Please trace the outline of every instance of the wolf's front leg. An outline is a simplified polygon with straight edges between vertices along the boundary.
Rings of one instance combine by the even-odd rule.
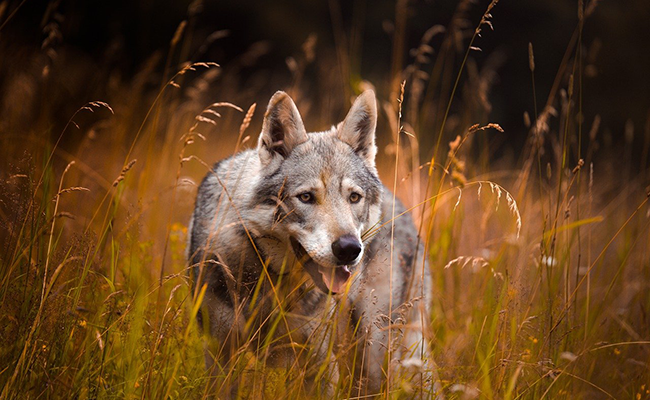
[[[241,339],[240,318],[232,306],[208,290],[205,294],[202,306],[197,317],[200,327],[204,333],[204,356],[206,368],[210,378],[206,385],[205,394],[211,397],[216,397],[224,399],[236,398],[239,385],[239,375],[236,371],[239,366],[235,364],[240,357],[233,357],[243,345]]]
[[[290,386],[290,393],[283,397],[314,398],[333,398],[339,385],[340,372],[339,368],[338,323],[337,313],[332,310],[332,305],[324,301],[316,301],[315,304],[307,300],[303,299],[292,312],[287,314],[286,326],[291,330],[280,334],[287,339],[274,348],[273,357],[266,360],[267,365],[280,362],[287,368],[292,379]]]
[[[320,358],[321,354],[310,354],[301,352],[307,347],[302,346],[290,349],[283,346],[274,349],[270,349],[264,354],[259,355],[258,369],[256,373],[262,382],[263,390],[267,398],[334,398],[339,375],[338,366],[335,357]]]
[[[442,393],[436,371],[436,366],[431,357],[428,344],[424,334],[428,316],[427,309],[421,300],[409,302],[394,308],[391,320],[382,310],[390,308],[380,298],[373,298],[372,301],[359,304],[362,306],[370,304],[375,307],[366,307],[364,312],[360,314],[361,306],[356,310],[360,317],[359,330],[357,371],[358,381],[357,395],[362,396],[378,395],[387,390],[399,389],[400,382],[408,382],[410,387],[414,389],[416,397],[440,399]]]
[[[362,396],[376,396],[391,391],[405,389],[411,391],[414,398],[435,399],[440,400],[444,398],[437,372],[437,367],[431,356],[427,342],[424,336],[418,313],[414,312],[408,323],[397,317],[390,323],[385,316],[380,315],[375,318],[373,324],[367,326],[367,332],[361,339],[359,344],[361,348],[359,353],[363,367],[359,372],[357,395]],[[400,382],[408,382],[408,386],[402,387]]]
[[[437,366],[431,355],[428,343],[424,335],[425,330],[423,329],[428,313],[422,309],[422,304],[416,304],[410,312],[410,316],[407,320],[408,322],[400,329],[403,333],[394,358],[398,361],[395,370],[397,375],[409,381],[413,390],[414,398],[444,400],[443,390],[437,372]]]

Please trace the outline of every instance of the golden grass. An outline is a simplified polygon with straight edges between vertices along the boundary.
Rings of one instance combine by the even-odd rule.
[[[394,75],[373,84],[380,95],[379,172],[409,207],[427,251],[434,280],[432,312],[426,333],[448,399],[650,398],[650,358],[648,222],[644,175],[610,168],[621,162],[615,150],[598,149],[600,117],[595,120],[588,137],[583,135],[582,106],[582,30],[596,4],[580,5],[580,20],[547,100],[538,116],[533,45],[528,46],[534,109],[526,146],[518,158],[494,156],[488,144],[503,129],[488,121],[490,80],[464,79],[472,53],[489,35],[491,13],[499,13],[494,0],[475,28],[464,28],[469,2],[462,2],[432,62],[430,40],[442,30],[428,29],[408,66],[400,59],[393,62]],[[184,251],[197,183],[215,161],[253,144],[261,123],[260,105],[269,99],[244,94],[230,82],[237,81],[238,68],[224,69],[213,63],[185,63],[172,57],[190,27],[181,23],[173,37],[166,66],[181,65],[155,94],[144,84],[153,67],[122,83],[109,99],[82,104],[60,131],[55,131],[55,103],[44,99],[42,112],[25,126],[19,115],[1,115],[0,134],[0,398],[206,398],[213,389],[203,361],[202,339],[194,318],[206,288],[190,289]],[[235,359],[218,374],[217,386],[225,388],[241,377],[240,396],[256,398],[304,397],[301,379],[307,372],[297,367],[287,370],[267,367],[242,346]],[[349,103],[339,90],[321,94],[330,108],[324,113],[313,95],[300,91],[305,69],[320,61],[314,36],[289,65],[294,78],[289,90],[313,130],[327,127]],[[358,94],[371,83],[354,78],[357,67],[342,45],[345,33],[338,27],[338,64],[322,70],[324,86]],[[408,397],[418,392],[412,380],[388,368],[390,397]],[[355,391],[344,378],[337,388],[339,397],[355,397]],[[391,226],[392,218],[368,232],[367,237]],[[207,100],[210,87],[218,87],[218,101]],[[466,100],[462,111],[453,114],[452,102]],[[403,40],[405,23],[399,23],[395,41]],[[280,324],[281,312],[267,323]],[[4,98],[18,98],[23,94],[10,92]],[[455,59],[461,68],[448,68]]]

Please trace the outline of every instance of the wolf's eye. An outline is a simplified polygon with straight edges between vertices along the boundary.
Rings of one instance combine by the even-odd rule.
[[[297,196],[300,200],[302,202],[308,204],[314,203],[315,200],[313,194],[312,194],[308,192],[303,192],[305,193],[302,193]]]
[[[349,199],[351,203],[358,203],[361,199],[361,195],[355,192],[352,192],[349,197]]]

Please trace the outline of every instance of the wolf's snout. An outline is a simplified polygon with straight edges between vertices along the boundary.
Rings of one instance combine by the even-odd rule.
[[[361,251],[361,244],[358,240],[354,235],[349,234],[342,236],[332,244],[332,250],[334,255],[340,263],[347,264],[353,261],[357,258]]]

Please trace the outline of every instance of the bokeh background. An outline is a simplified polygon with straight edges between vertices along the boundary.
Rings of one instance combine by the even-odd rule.
[[[424,32],[433,26],[448,27],[458,6],[457,1],[333,1],[245,1],[228,2],[206,1],[117,1],[105,2],[28,0],[2,2],[0,85],[4,118],[18,107],[22,123],[28,124],[43,95],[56,100],[55,127],[61,128],[78,107],[88,101],[111,98],[117,85],[128,85],[136,74],[146,68],[145,88],[155,92],[166,75],[186,61],[215,61],[225,69],[238,68],[237,81],[227,83],[240,89],[241,103],[264,103],[276,89],[289,87],[293,78],[285,60],[298,54],[309,35],[316,35],[315,61],[306,67],[300,89],[313,98],[351,95],[344,85],[334,87],[320,79],[321,70],[330,68],[335,79],[345,82],[363,79],[375,83],[390,80],[398,65],[410,62],[409,51],[418,47]],[[470,55],[478,70],[492,61],[496,79],[489,95],[491,119],[500,123],[505,131],[498,149],[517,154],[525,143],[524,111],[532,112],[531,76],[528,67],[528,42],[535,48],[537,97],[540,103],[545,101],[578,21],[577,2],[520,0],[501,2],[493,15],[494,30],[477,42],[482,51]],[[626,124],[633,125],[634,140],[641,144],[647,130],[650,105],[650,50],[647,38],[647,19],[650,14],[650,3],[642,0],[632,0],[627,2],[601,1],[584,28],[585,71],[583,83],[583,107],[585,121],[591,122],[596,114],[600,115],[604,139],[618,145],[624,144]],[[481,2],[469,2],[466,7],[467,24],[473,28],[485,9]],[[179,24],[186,20],[188,33],[170,56],[170,41]],[[393,42],[397,13],[404,13],[404,33],[399,45]],[[342,118],[343,110],[336,109],[314,124],[313,129],[321,129],[327,122]],[[434,50],[433,61],[439,53],[445,34],[438,34],[429,42]],[[13,85],[25,85],[18,99],[7,94],[15,93]],[[214,99],[219,96],[220,85],[216,84],[208,89]],[[385,85],[377,85],[383,98],[390,94]],[[67,135],[63,146],[72,146],[76,139]],[[48,79],[47,93],[36,83]],[[45,68],[53,70],[47,78],[42,75]],[[633,146],[637,157],[643,146]],[[454,59],[456,69],[461,60]],[[4,22],[19,7],[12,18]]]

